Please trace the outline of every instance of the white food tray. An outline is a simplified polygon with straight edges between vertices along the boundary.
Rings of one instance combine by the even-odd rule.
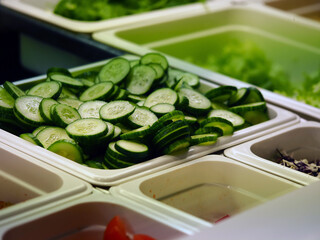
[[[133,15],[98,21],[82,21],[70,19],[53,13],[55,7],[59,0],[1,0],[0,3],[1,4],[11,9],[29,16],[49,23],[75,32],[90,33],[104,29],[109,29],[124,26],[141,22],[146,22],[151,20],[155,20],[163,18],[171,19],[172,18],[178,18],[187,15],[192,15],[198,13],[205,12],[206,8],[205,4],[199,3],[188,4],[175,7],[147,12]]]
[[[229,215],[231,220],[234,216],[251,208],[262,204],[282,195],[302,187],[303,186],[287,180],[246,165],[220,155],[209,155],[177,166],[110,188],[111,194],[120,198],[127,199],[133,201],[162,213],[173,216],[178,220],[195,227],[200,228],[213,226],[213,223],[225,216]]]
[[[0,180],[1,184],[0,191],[0,200],[14,204],[0,210],[0,226],[4,224],[22,217],[29,212],[35,209],[51,207],[62,203],[88,194],[92,191],[92,187],[87,183],[66,173],[46,164],[32,156],[28,155],[9,146],[0,141]],[[25,142],[25,148],[29,148],[29,144]]]
[[[99,186],[111,186],[148,174],[186,162],[191,160],[238,144],[281,129],[299,123],[300,119],[297,115],[285,110],[269,104],[267,104],[270,120],[235,132],[232,136],[227,136],[219,138],[216,144],[209,146],[194,146],[190,147],[189,151],[183,154],[177,155],[164,155],[123,169],[109,170],[95,169],[84,166],[67,159],[38,146],[32,145],[28,143],[24,140],[12,134],[0,129],[0,140],[13,147],[30,155],[32,155],[41,160],[93,184]],[[72,72],[79,72],[102,66],[107,61],[98,62],[69,70]],[[16,82],[16,84],[30,84],[45,80],[46,76],[39,77]],[[209,81],[201,80],[202,88],[210,88],[218,86]],[[178,69],[189,71],[182,63]],[[129,59],[137,58],[133,56],[123,56]]]
[[[278,131],[261,137],[225,150],[224,155],[228,157],[268,172],[301,184],[307,185],[320,180],[320,179],[278,164],[275,160],[278,155],[277,154],[276,149],[283,150],[298,160],[306,158],[311,162],[320,159],[320,123],[316,122],[311,122],[307,121]]]

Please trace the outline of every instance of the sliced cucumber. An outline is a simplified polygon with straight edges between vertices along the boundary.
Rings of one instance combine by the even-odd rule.
[[[192,89],[185,88],[181,88],[179,91],[179,93],[186,97],[189,101],[189,103],[186,109],[190,114],[197,115],[203,115],[208,113],[211,108],[211,101],[203,95],[200,93]]]
[[[59,103],[55,100],[51,98],[43,98],[41,102],[40,103],[39,110],[40,108],[40,113],[41,117],[45,120],[46,123],[52,123],[51,111],[51,107],[54,105],[58,104]]]
[[[24,91],[14,84],[8,81],[5,81],[3,85],[4,89],[6,89],[9,94],[15,99],[21,96],[22,96],[26,95]]]
[[[117,84],[123,81],[126,77],[130,71],[131,68],[130,63],[127,59],[120,57],[118,57],[111,60],[104,65],[101,69],[98,75],[99,82],[110,81],[115,84]]]
[[[62,89],[62,85],[60,82],[54,81],[45,81],[47,82],[42,82],[36,85],[29,89],[27,95],[39,96],[40,97],[47,98],[51,98],[55,99],[58,98],[61,93]]]
[[[36,135],[37,138],[43,146],[43,147],[47,149],[50,145],[59,140],[60,140],[64,139],[73,141],[69,136],[64,128],[56,127],[47,127],[42,130]]]
[[[140,159],[144,159],[148,156],[149,152],[149,149],[147,145],[135,141],[127,140],[118,140],[115,144],[115,149],[121,153],[133,158]]]
[[[32,135],[37,136],[37,135],[39,132],[49,126],[43,125],[38,127],[32,131]]]
[[[184,138],[176,140],[168,145],[168,146],[164,148],[163,153],[166,154],[170,154],[181,151],[187,151],[187,150],[190,145],[190,138],[188,137],[186,138]]]
[[[257,88],[253,87],[249,87],[249,89],[248,87],[249,93],[246,99],[244,100],[243,104],[246,104],[258,102],[264,102],[265,100],[263,96],[259,90]]]
[[[233,86],[229,86],[228,85],[224,86],[221,86],[210,90],[204,95],[213,102],[216,102],[223,103],[229,100],[231,96],[237,93],[237,88]]]
[[[211,110],[208,115],[208,118],[213,117],[220,117],[224,118],[228,120],[233,124],[234,130],[236,130],[240,129],[244,126],[245,122],[245,119],[239,115],[231,111],[220,109],[216,110]]]
[[[53,143],[47,148],[48,150],[66,158],[67,158],[78,163],[82,163],[83,161],[83,155],[81,147],[73,141],[62,139],[63,140],[59,140]]]
[[[185,82],[187,84],[193,88],[196,88],[200,86],[200,80],[198,76],[192,73],[184,72],[179,76],[179,78],[177,80]]]
[[[99,114],[101,107],[107,103],[107,102],[99,100],[92,100],[94,101],[89,101],[82,103],[79,107],[78,111],[82,119],[83,118],[100,118],[100,114]]]
[[[165,72],[161,65],[156,63],[151,63],[147,65],[150,66],[154,69],[156,73],[156,78],[154,78],[158,81],[162,79],[165,75]]]
[[[21,138],[35,145],[43,147],[42,146],[42,144],[40,142],[33,134],[29,133],[22,133],[21,135],[20,133],[20,138]]]
[[[224,137],[226,135],[230,135],[233,133],[234,129],[233,124],[228,120],[224,118],[220,117],[210,117],[200,123],[200,127],[217,127],[222,129]]]
[[[103,120],[94,118],[87,118],[83,119],[79,119],[73,122],[66,127],[66,130],[69,135],[74,139],[82,143],[89,143],[90,141],[94,141],[99,138],[107,134],[108,130],[108,126],[107,125]]]
[[[0,86],[0,114],[2,117],[0,118],[4,120],[7,115],[9,114],[13,115],[13,109],[15,104],[15,100],[7,91],[7,90]]]
[[[269,120],[269,117],[267,109],[266,102],[255,102],[257,103],[253,103],[236,106],[229,108],[229,110],[238,114],[244,118],[247,122],[254,125],[265,121]]]
[[[119,169],[129,167],[134,165],[136,163],[131,163],[124,160],[121,160],[111,155],[107,152],[105,155],[104,160],[105,165],[109,168],[107,169]]]
[[[148,96],[145,101],[144,106],[148,107],[149,108],[157,104],[162,103],[168,103],[174,105],[179,101],[178,94],[173,90],[169,88],[163,88],[156,90],[149,95]]]
[[[144,96],[129,94],[128,93],[127,98],[128,100],[135,103],[142,101],[145,101],[146,97]]]
[[[54,74],[65,75],[71,77],[72,77],[72,76],[68,69],[59,67],[51,67],[53,68],[49,68],[46,73],[48,77],[49,77]]]
[[[175,106],[171,104],[167,103],[159,103],[155,105],[154,105],[149,109],[154,113],[159,117],[160,117],[166,114],[175,110]]]
[[[120,138],[126,140],[139,140],[143,138],[149,134],[151,133],[151,131],[150,126],[145,126],[129,131],[120,135]]]
[[[110,121],[112,123],[116,123],[123,120],[128,118],[134,111],[135,107],[131,102],[123,100],[116,100],[111,102],[110,102],[101,107],[100,112],[100,117],[106,121]]]
[[[40,110],[39,111],[40,104],[43,98],[42,97],[34,96],[26,96],[28,95],[19,97],[15,100],[14,107],[14,113],[21,119],[29,125],[32,126],[36,127],[41,125],[45,123],[45,120],[41,117]]]
[[[137,128],[145,126],[152,126],[158,119],[158,117],[151,111],[143,107],[136,107],[133,113],[128,117],[128,121],[127,121],[130,126],[134,128]]]
[[[210,134],[217,134],[218,136],[222,136],[224,133],[221,127],[209,126],[205,127],[202,127],[198,129],[194,132],[195,135]]]
[[[231,96],[228,102],[228,104],[229,106],[233,106],[238,105],[243,103],[248,96],[250,92],[248,88],[241,88],[239,89],[238,89],[236,93]]]
[[[106,152],[107,155],[111,156],[116,159],[118,159],[122,161],[127,161],[128,159],[129,161],[128,156],[124,155],[126,154],[121,153],[117,150],[116,150],[115,146],[116,142],[110,142],[108,145]]]
[[[167,60],[165,56],[159,53],[148,53],[144,55],[140,58],[140,63],[146,65],[153,63],[159,64],[163,69],[165,71],[167,71],[169,65]]]
[[[65,75],[57,73],[54,73],[49,76],[50,80],[55,81],[62,83],[62,85],[68,87],[76,89],[80,89],[80,88],[84,87],[84,84],[80,81],[79,80],[74,78],[70,76]]]
[[[114,127],[114,131],[113,135],[112,140],[116,140],[122,133],[122,132],[121,128],[115,125],[114,124],[115,129]]]
[[[208,145],[215,144],[218,138],[218,134],[212,133],[214,134],[207,133],[209,134],[205,134],[195,135],[191,136],[191,142],[190,140],[191,145]]]
[[[52,121],[58,126],[62,127],[66,127],[69,124],[81,118],[81,117],[77,110],[76,109],[64,104],[55,104],[53,108],[51,113],[51,109],[50,109]]]
[[[150,90],[152,85],[156,78],[156,74],[155,70],[151,67],[146,65],[136,65],[136,66],[132,68],[127,78],[126,88],[129,93],[136,95],[142,95],[146,93]]]
[[[114,88],[114,84],[110,81],[106,81],[104,82],[98,83],[87,89],[80,95],[79,99],[82,101],[102,100],[104,100],[113,92]]]
[[[77,99],[71,98],[60,98],[60,96],[57,100],[59,103],[67,105],[76,109],[80,108],[78,107],[84,102]]]

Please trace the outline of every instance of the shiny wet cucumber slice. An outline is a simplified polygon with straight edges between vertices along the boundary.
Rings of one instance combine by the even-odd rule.
[[[36,135],[37,138],[43,146],[44,148],[48,148],[50,145],[59,140],[65,139],[68,140],[73,141],[73,139],[69,137],[69,136],[64,128],[58,127],[47,127],[43,129]]]
[[[163,88],[156,90],[149,94],[147,98],[145,99],[144,106],[149,108],[157,104],[162,103],[167,103],[173,105],[177,104],[179,100],[178,93],[173,90],[169,88]]]
[[[79,100],[84,101],[101,100],[105,100],[108,96],[112,94],[114,89],[114,84],[110,81],[106,81],[104,82],[98,83],[87,89],[80,95]]]
[[[59,97],[61,93],[62,89],[62,85],[60,82],[54,81],[46,81],[36,85],[29,89],[27,95],[39,96],[40,97],[47,98],[51,98],[55,99]]]
[[[121,153],[130,157],[138,159],[143,159],[147,157],[149,153],[149,149],[148,146],[142,143],[130,140],[118,140],[115,144],[115,149]]]
[[[48,150],[66,158],[67,158],[78,163],[82,163],[84,158],[83,155],[81,147],[73,141],[62,139],[63,140],[59,140],[53,143],[47,148]]]
[[[223,133],[224,137],[226,135],[232,135],[234,131],[234,128],[232,123],[228,120],[224,118],[220,117],[211,117],[206,119],[200,123],[200,127],[216,127],[221,129]]]
[[[108,103],[103,106],[100,110],[100,116],[103,120],[108,121],[112,123],[116,123],[123,120],[128,118],[134,111],[136,107],[135,106],[135,105],[128,101],[122,100],[116,100]]]
[[[5,81],[3,85],[4,89],[6,89],[9,94],[15,99],[21,96],[27,95],[26,94],[26,93],[16,85],[8,81]]]
[[[151,111],[143,107],[136,107],[133,113],[128,117],[127,122],[131,127],[136,128],[137,128],[145,126],[152,126],[158,119],[158,117]]]
[[[208,115],[208,118],[213,117],[219,117],[224,118],[230,121],[232,124],[235,130],[241,129],[245,124],[245,119],[239,115],[231,111],[221,109],[217,109],[215,110],[211,110]]]
[[[130,63],[127,59],[120,57],[111,60],[104,65],[99,72],[98,76],[98,80],[101,82],[110,81],[115,84],[117,84],[123,81],[129,73],[131,68]]]

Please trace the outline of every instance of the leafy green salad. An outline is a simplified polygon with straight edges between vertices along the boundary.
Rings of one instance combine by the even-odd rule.
[[[281,66],[273,63],[268,59],[263,51],[254,43],[250,41],[230,41],[221,51],[221,53],[216,55],[210,55],[202,62],[197,59],[189,58],[191,57],[185,58],[185,60],[206,68],[260,87],[297,100],[316,107],[320,108],[320,65],[317,72],[300,76],[304,79],[299,87],[293,84],[288,75]]]
[[[84,0],[60,0],[54,9],[54,13],[68,18],[77,20],[86,21],[96,21],[113,18],[145,12],[153,10],[166,8],[190,3],[200,2],[204,2],[204,0],[157,0],[159,1],[151,0],[141,0],[137,1],[133,0],[96,0],[92,1]]]

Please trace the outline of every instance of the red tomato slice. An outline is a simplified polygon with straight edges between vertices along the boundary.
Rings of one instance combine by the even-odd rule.
[[[133,236],[133,240],[157,240],[147,235],[141,234],[136,234]]]
[[[104,240],[129,240],[129,238],[127,235],[126,227],[125,223],[119,216],[115,216],[108,224],[104,233]]]

